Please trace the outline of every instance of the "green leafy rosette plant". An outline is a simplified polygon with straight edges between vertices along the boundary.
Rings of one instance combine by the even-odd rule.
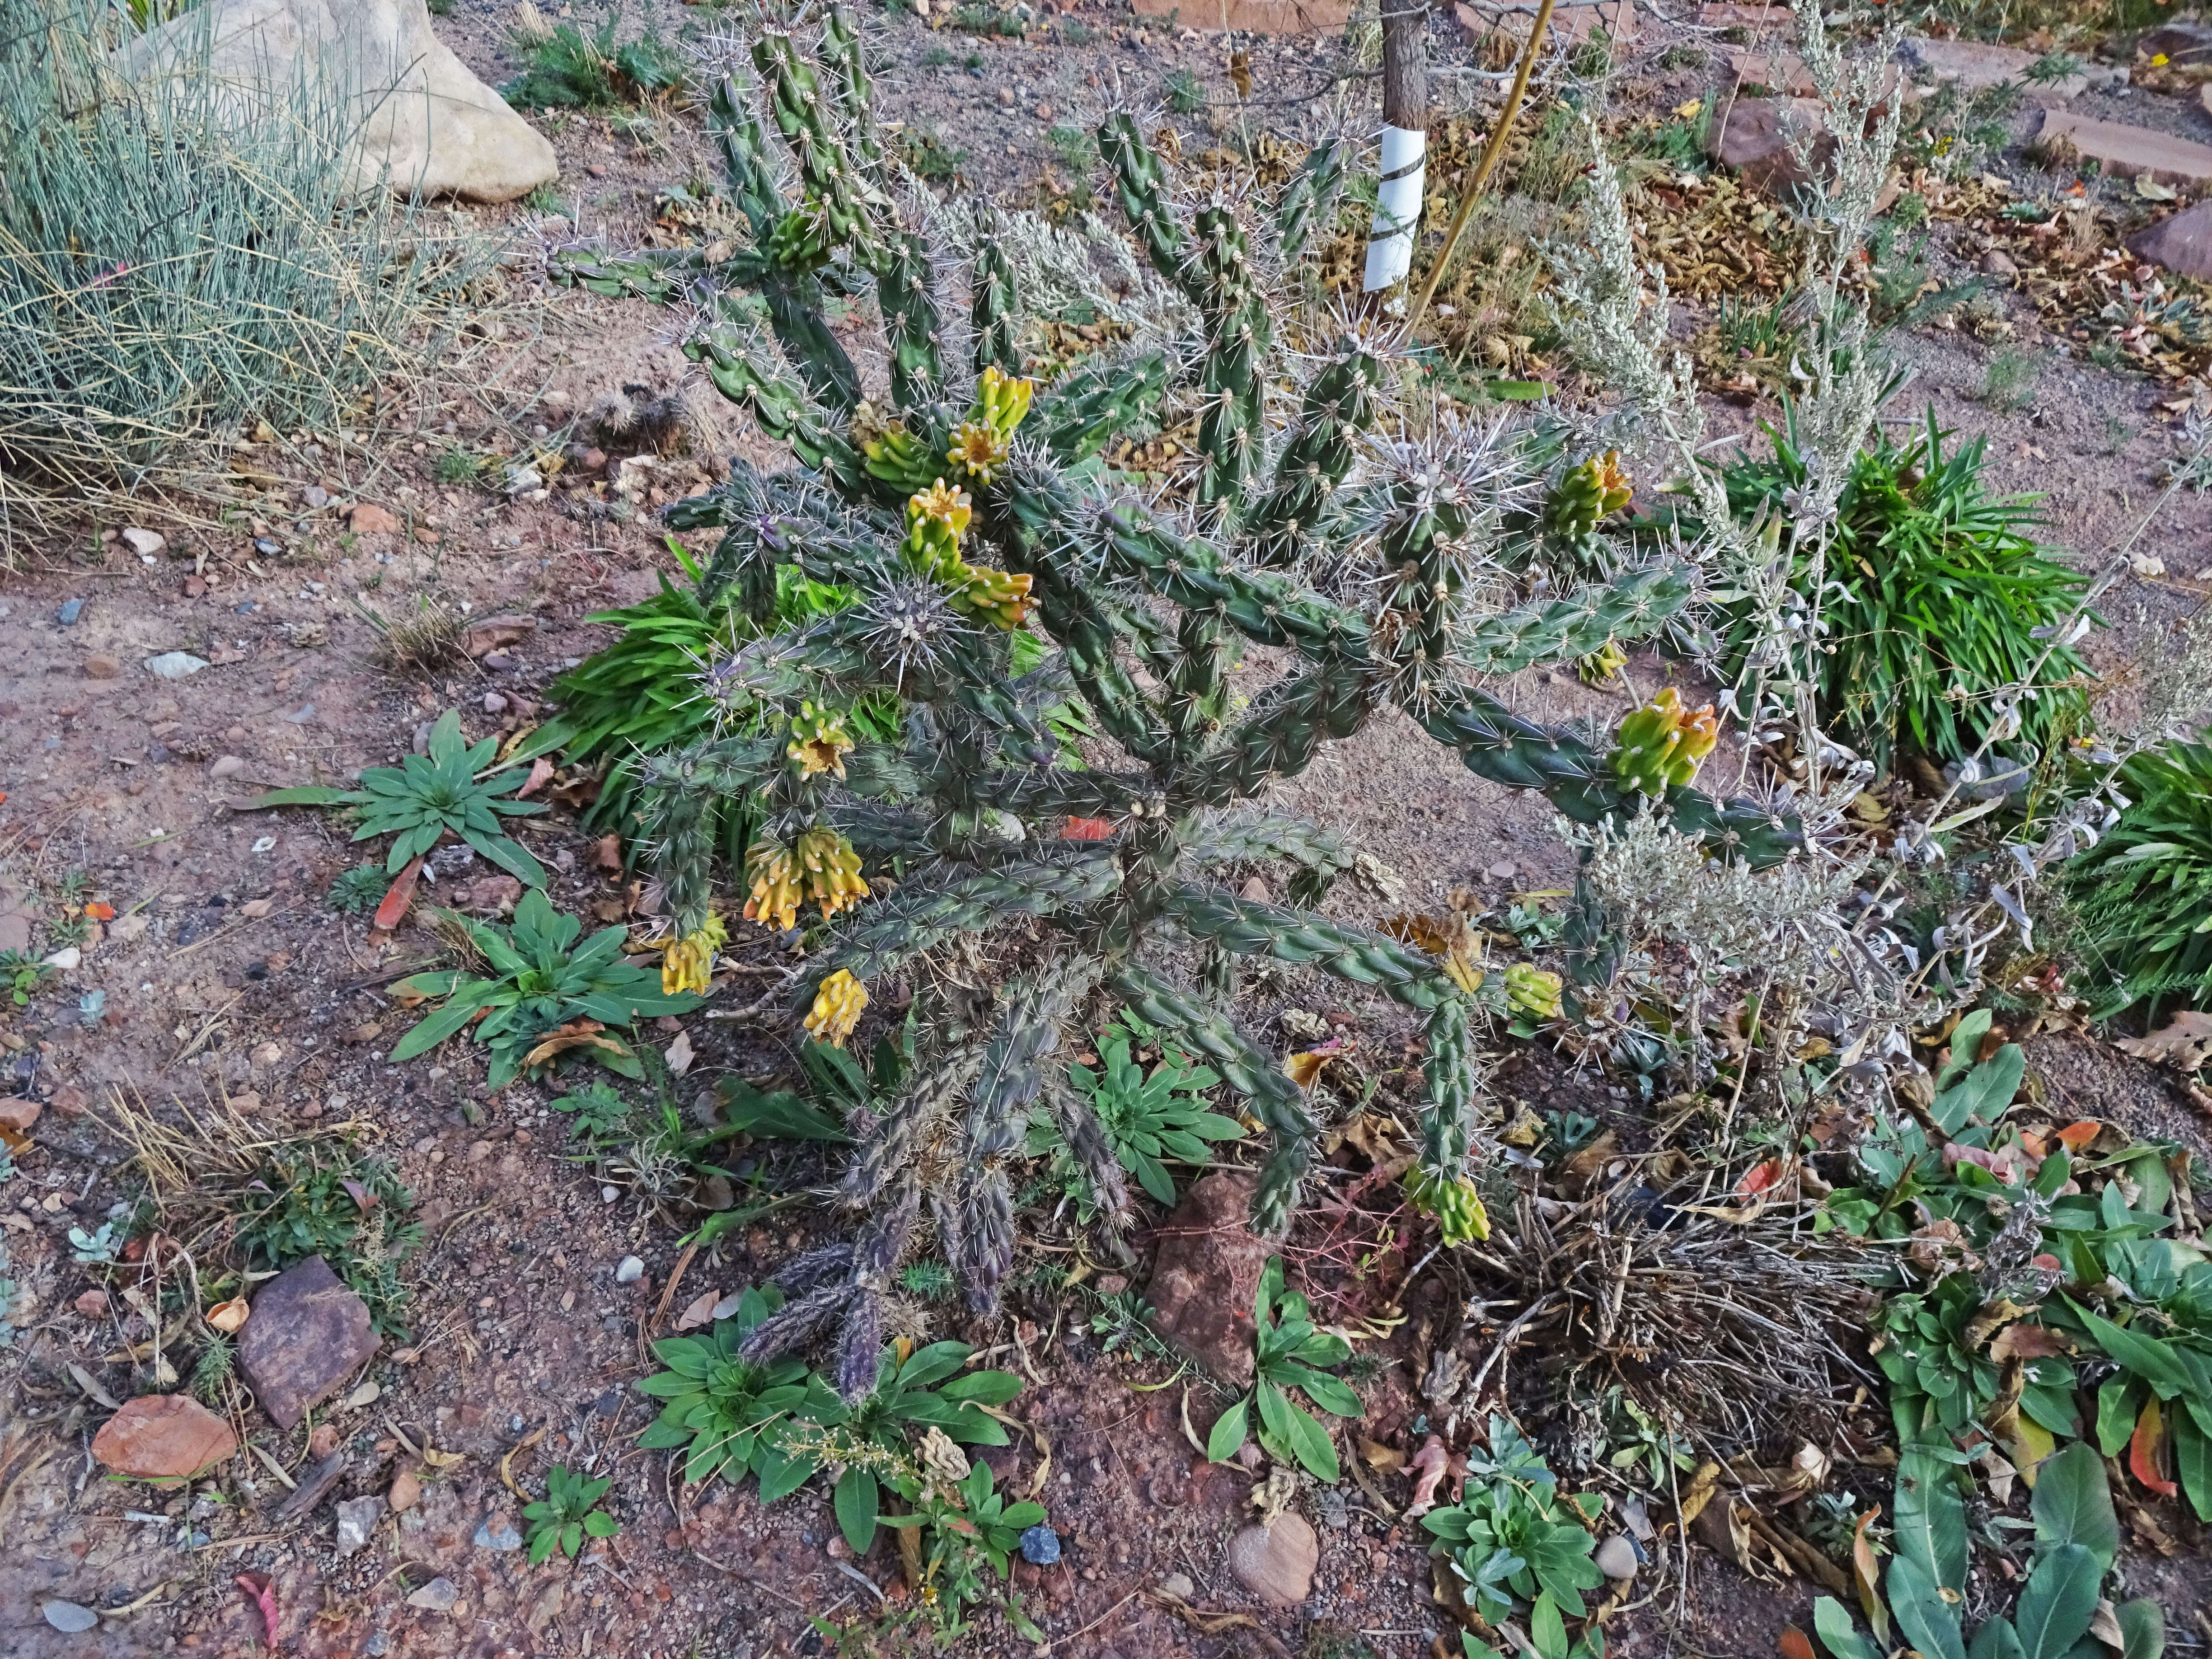
[[[1509,1419],[1492,1414],[1488,1424],[1487,1447],[1470,1450],[1468,1483],[1460,1502],[1424,1514],[1419,1519],[1456,1576],[1471,1611],[1494,1626],[1527,1607],[1529,1630],[1540,1653],[1569,1654],[1563,1620],[1586,1615],[1582,1593],[1606,1582],[1592,1559],[1596,1540],[1588,1526],[1563,1507],[1576,1502],[1594,1519],[1598,1500],[1562,1499],[1557,1492],[1557,1477]],[[1592,1627],[1573,1647],[1577,1653],[1602,1656],[1602,1636]]]
[[[761,1364],[745,1360],[740,1352],[743,1340],[784,1298],[773,1286],[745,1289],[732,1317],[717,1322],[708,1336],[667,1338],[653,1343],[653,1354],[668,1368],[641,1382],[641,1391],[665,1403],[638,1443],[647,1449],[688,1447],[683,1466],[685,1482],[696,1485],[719,1474],[734,1484],[751,1474],[758,1481],[758,1500],[765,1506],[801,1486],[817,1465],[781,1449],[777,1431],[806,1398],[806,1367],[788,1356]]]
[[[1201,1093],[1222,1080],[1211,1068],[1190,1066],[1184,1056],[1164,1053],[1149,1073],[1133,1057],[1130,1036],[1116,1026],[1100,1042],[1098,1070],[1080,1064],[1070,1067],[1070,1082],[1088,1102],[1120,1164],[1159,1203],[1172,1206],[1176,1202],[1176,1187],[1162,1160],[1167,1158],[1200,1166],[1211,1159],[1210,1144],[1240,1139],[1245,1131],[1235,1120],[1208,1109]],[[1031,1152],[1068,1155],[1059,1127],[1048,1114],[1031,1118],[1027,1146]]]
[[[1217,1463],[1234,1457],[1252,1433],[1255,1409],[1260,1447],[1279,1462],[1296,1462],[1317,1478],[1332,1483],[1340,1478],[1340,1463],[1330,1433],[1291,1398],[1298,1392],[1321,1409],[1340,1418],[1358,1419],[1365,1410],[1355,1391],[1328,1371],[1351,1358],[1351,1346],[1343,1337],[1315,1327],[1305,1297],[1284,1289],[1281,1257],[1271,1257],[1261,1278],[1255,1308],[1255,1387],[1218,1418],[1207,1438],[1207,1456]]]
[[[526,768],[493,769],[500,743],[493,737],[470,746],[462,735],[459,713],[450,708],[434,723],[424,754],[404,756],[399,766],[365,769],[357,790],[315,786],[267,791],[247,803],[250,809],[295,806],[349,807],[360,812],[355,842],[391,835],[386,869],[393,874],[429,852],[448,834],[532,889],[544,887],[547,874],[536,859],[503,831],[501,817],[544,812],[544,804],[513,798],[527,780]]]
[[[617,1534],[620,1523],[597,1505],[613,1483],[611,1477],[589,1478],[558,1464],[548,1471],[548,1498],[527,1505],[521,1513],[532,1528],[528,1540],[528,1559],[532,1566],[544,1563],[556,1548],[571,1559],[580,1554],[585,1538],[605,1539]]]
[[[518,903],[511,927],[454,915],[451,918],[487,965],[483,974],[465,969],[435,970],[409,976],[393,988],[402,996],[444,998],[443,1005],[404,1034],[390,1051],[392,1061],[411,1059],[473,1025],[473,1038],[490,1052],[489,1083],[495,1089],[572,1053],[582,1053],[621,1075],[635,1079],[644,1074],[637,1057],[609,1028],[628,1030],[637,1018],[688,1012],[702,1000],[695,993],[664,993],[659,969],[636,966],[622,954],[627,931],[618,924],[600,930],[578,945],[580,923],[574,916],[556,914],[542,890],[532,888]]]

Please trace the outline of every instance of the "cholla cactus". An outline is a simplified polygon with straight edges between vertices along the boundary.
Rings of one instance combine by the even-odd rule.
[[[702,685],[732,708],[786,708],[813,734],[827,711],[888,689],[903,700],[902,740],[838,750],[843,769],[792,762],[785,738],[725,737],[647,767],[658,872],[678,930],[696,927],[715,896],[702,799],[744,793],[761,817],[746,915],[788,927],[811,892],[810,836],[837,848],[839,904],[860,898],[866,872],[896,878],[815,945],[797,990],[809,1036],[844,1042],[876,984],[921,972],[943,946],[1005,964],[994,990],[932,995],[928,1053],[860,1142],[839,1195],[861,1218],[854,1240],[803,1255],[780,1276],[793,1300],[750,1340],[756,1358],[840,1331],[848,1358],[883,1329],[882,1299],[925,1212],[974,1307],[988,1308],[1014,1256],[1012,1164],[1033,1110],[1054,1118],[1112,1218],[1126,1203],[1111,1146],[1053,1058],[1095,995],[1111,994],[1244,1095],[1273,1141],[1255,1199],[1259,1225],[1285,1225],[1318,1134],[1303,1091],[1230,1016],[1234,962],[1261,956],[1374,988],[1424,1019],[1427,1048],[1421,1167],[1447,1187],[1460,1181],[1477,1126],[1477,1030],[1509,1009],[1557,1008],[1557,980],[1493,973],[1312,912],[1351,854],[1332,836],[1252,804],[1389,703],[1403,708],[1486,779],[1543,792],[1569,819],[1594,823],[1638,805],[1600,748],[1514,714],[1477,679],[1649,636],[1689,603],[1695,573],[1666,562],[1500,610],[1504,514],[1525,492],[1514,432],[1437,418],[1420,437],[1379,433],[1390,375],[1382,347],[1352,327],[1300,358],[1304,320],[1274,299],[1274,278],[1334,195],[1345,151],[1326,145],[1275,203],[1249,190],[1178,208],[1165,164],[1126,113],[1107,118],[1099,140],[1141,246],[1200,319],[1187,350],[1154,347],[1034,386],[1009,362],[1028,330],[1012,259],[969,258],[973,356],[954,362],[944,320],[962,314],[923,234],[901,240],[890,173],[867,143],[848,31],[835,14],[807,61],[790,35],[769,34],[751,48],[773,124],[792,141],[805,205],[841,238],[828,256],[873,279],[895,363],[889,412],[862,405],[823,324],[794,308],[815,276],[786,264],[785,207],[742,89],[726,79],[711,106],[757,243],[713,268],[656,254],[649,275],[739,279],[769,297],[773,343],[725,289],[705,295],[684,348],[828,487],[835,510],[739,464],[726,483],[667,511],[674,527],[727,526],[708,576],[756,601],[783,564],[854,593],[854,604],[797,634],[760,638],[708,669]],[[1131,500],[1091,459],[1117,423],[1196,412],[1195,515]],[[1795,827],[1753,803],[1717,801],[1669,780],[1661,810],[1715,850],[1771,862],[1793,845]],[[1124,760],[1067,767],[1046,714],[1071,698]],[[1212,872],[1260,858],[1295,866],[1286,905],[1241,898]],[[1230,676],[1247,643],[1285,652],[1289,671],[1238,708]],[[584,282],[654,290],[598,253],[554,263]],[[1016,673],[1012,639],[1026,626],[1054,648],[1039,668]],[[1316,546],[1328,546],[1343,601],[1310,586]],[[1202,985],[1178,985],[1164,965],[1177,946],[1200,958]],[[1270,401],[1304,368],[1310,376],[1295,402]]]

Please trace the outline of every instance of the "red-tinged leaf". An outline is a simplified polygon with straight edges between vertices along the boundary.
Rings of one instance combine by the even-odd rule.
[[[360,1182],[350,1178],[343,1178],[341,1184],[354,1200],[360,1210],[365,1212],[370,1209],[377,1200],[375,1194]]]
[[[267,1644],[274,1649],[277,1643],[280,1612],[273,1588],[273,1580],[265,1575],[240,1574],[234,1579],[234,1583],[246,1592],[264,1619]]]
[[[112,921],[116,914],[112,904],[103,901],[94,901],[85,906],[84,914],[89,919],[103,922]]]
[[[390,886],[374,915],[372,924],[374,929],[387,933],[393,931],[406,915],[425,861],[424,857],[417,856],[405,866]]]
[[[1757,1164],[1747,1173],[1737,1191],[1740,1196],[1753,1196],[1772,1188],[1784,1176],[1787,1167],[1784,1159],[1775,1158]],[[1801,1643],[1807,1639],[1793,1627],[1788,1634],[1796,1634]]]
[[[1085,817],[1069,817],[1062,830],[1060,839],[1079,842],[1100,841],[1110,838],[1115,832],[1113,823],[1106,818]]]
[[[2175,1482],[2160,1475],[2162,1443],[2165,1434],[2160,1403],[2154,1394],[2144,1407],[2130,1439],[2129,1451],[2129,1470],[2145,1488],[2163,1497],[2174,1497],[2179,1490]]]
[[[2084,1120],[2069,1124],[2057,1132],[2057,1139],[2071,1152],[2078,1152],[2094,1140],[2103,1127],[2100,1121]]]
[[[1785,1628],[1778,1641],[1778,1650],[1782,1659],[1818,1659],[1808,1634],[1792,1624]]]
[[[532,762],[530,772],[525,784],[516,792],[517,799],[526,798],[553,778],[556,769],[554,763],[548,757],[541,756]]]

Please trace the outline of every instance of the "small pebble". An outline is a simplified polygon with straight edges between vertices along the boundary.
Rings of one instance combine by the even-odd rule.
[[[629,1255],[623,1258],[616,1271],[615,1282],[618,1285],[626,1285],[637,1282],[644,1273],[645,1265],[640,1257]]]
[[[407,1606],[441,1613],[450,1612],[459,1601],[459,1590],[451,1581],[441,1576],[430,1580],[407,1597]]]
[[[68,1601],[56,1600],[45,1602],[42,1611],[46,1622],[53,1628],[64,1633],[81,1633],[94,1628],[99,1621],[99,1615],[92,1609]]]
[[[1602,1540],[1595,1550],[1593,1562],[1610,1579],[1624,1581],[1632,1579],[1637,1571],[1638,1559],[1634,1547],[1626,1534],[1616,1534]]]
[[[1196,1595],[1196,1588],[1191,1578],[1184,1574],[1177,1572],[1170,1574],[1159,1581],[1158,1588],[1165,1595],[1187,1601]]]
[[[473,1541],[479,1547],[505,1553],[522,1548],[524,1539],[506,1516],[495,1514],[487,1517],[475,1532]]]
[[[147,659],[144,666],[157,678],[171,680],[179,680],[202,671],[210,665],[206,660],[187,652],[172,651]]]
[[[66,600],[58,610],[57,619],[60,625],[66,627],[74,625],[82,612],[86,601],[81,598]],[[75,1605],[64,1603],[61,1605]]]
[[[1035,1566],[1057,1564],[1061,1559],[1060,1541],[1055,1530],[1049,1526],[1041,1523],[1025,1529],[1020,1535],[1019,1547],[1023,1559]]]
[[[497,715],[505,712],[507,707],[507,699],[497,692],[487,692],[482,696],[483,711],[489,715]]]

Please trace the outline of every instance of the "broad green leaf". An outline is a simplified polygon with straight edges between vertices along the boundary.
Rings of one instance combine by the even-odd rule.
[[[2117,1456],[2128,1445],[2148,1391],[2141,1380],[2124,1371],[2107,1377],[2098,1388],[2095,1437],[2099,1450],[2106,1456]]]
[[[447,1006],[423,1019],[402,1036],[389,1053],[390,1060],[396,1063],[415,1057],[434,1047],[439,1042],[465,1027],[483,1005],[457,994]]]
[[[1814,1631],[1834,1659],[1881,1659],[1855,1626],[1848,1610],[1834,1597],[1822,1596],[1816,1599],[1814,1607]]]
[[[877,1479],[872,1472],[858,1467],[850,1467],[839,1477],[833,1492],[833,1505],[842,1534],[856,1555],[864,1554],[872,1543],[879,1507],[880,1494]]]
[[[1929,1583],[1957,1590],[1964,1589],[1969,1553],[1963,1498],[1950,1466],[1957,1455],[1940,1430],[1924,1431],[1902,1446],[1895,1487],[1893,1521],[1899,1557],[1914,1561]]]
[[[1978,1631],[1968,1650],[1968,1659],[2025,1659],[2020,1638],[2011,1621],[1996,1616],[1986,1620]]]
[[[2170,1426],[2175,1457],[2178,1482],[2189,1504],[2201,1520],[2212,1521],[2212,1437],[2209,1437],[2190,1409],[2174,1413]]]
[[[914,1352],[897,1371],[897,1383],[902,1388],[923,1388],[953,1374],[973,1350],[967,1345],[955,1340],[945,1340],[928,1345]]]
[[[2148,1598],[2136,1598],[2119,1604],[2115,1611],[2123,1638],[2122,1659],[2161,1659],[2166,1643],[2162,1607]]]
[[[1966,1659],[1957,1613],[1920,1561],[1901,1549],[1892,1559],[1887,1577],[1887,1598],[1898,1626],[1908,1643],[1926,1659]]]
[[[2189,1389],[2191,1379],[2185,1368],[2166,1341],[2148,1337],[2106,1319],[2069,1300],[2069,1306],[2106,1355],[2144,1379],[2162,1400],[2170,1400]]]
[[[1241,1398],[1218,1417],[1208,1436],[1206,1453],[1210,1462],[1221,1462],[1233,1457],[1249,1437],[1249,1401]]]
[[[2044,1462],[2030,1504],[2039,1547],[2047,1550],[2076,1544],[2087,1548],[2100,1571],[2109,1571],[2119,1547],[2120,1533],[2102,1462],[2093,1446],[2077,1440]]]
[[[2061,1659],[2088,1630],[2095,1613],[2101,1567],[2088,1548],[2069,1542],[2046,1552],[2031,1572],[2016,1607],[2013,1622],[2025,1659]]]
[[[730,1129],[761,1139],[778,1139],[842,1143],[851,1139],[836,1115],[788,1091],[763,1091],[738,1079],[722,1085],[721,1120]]]
[[[1539,1659],[1567,1659],[1569,1646],[1562,1615],[1554,1600],[1548,1593],[1539,1595],[1532,1604],[1528,1621],[1530,1644]]]
[[[1316,1478],[1334,1485],[1341,1476],[1340,1462],[1330,1435],[1313,1417],[1286,1401],[1286,1433],[1285,1437],[1300,1463]]]

